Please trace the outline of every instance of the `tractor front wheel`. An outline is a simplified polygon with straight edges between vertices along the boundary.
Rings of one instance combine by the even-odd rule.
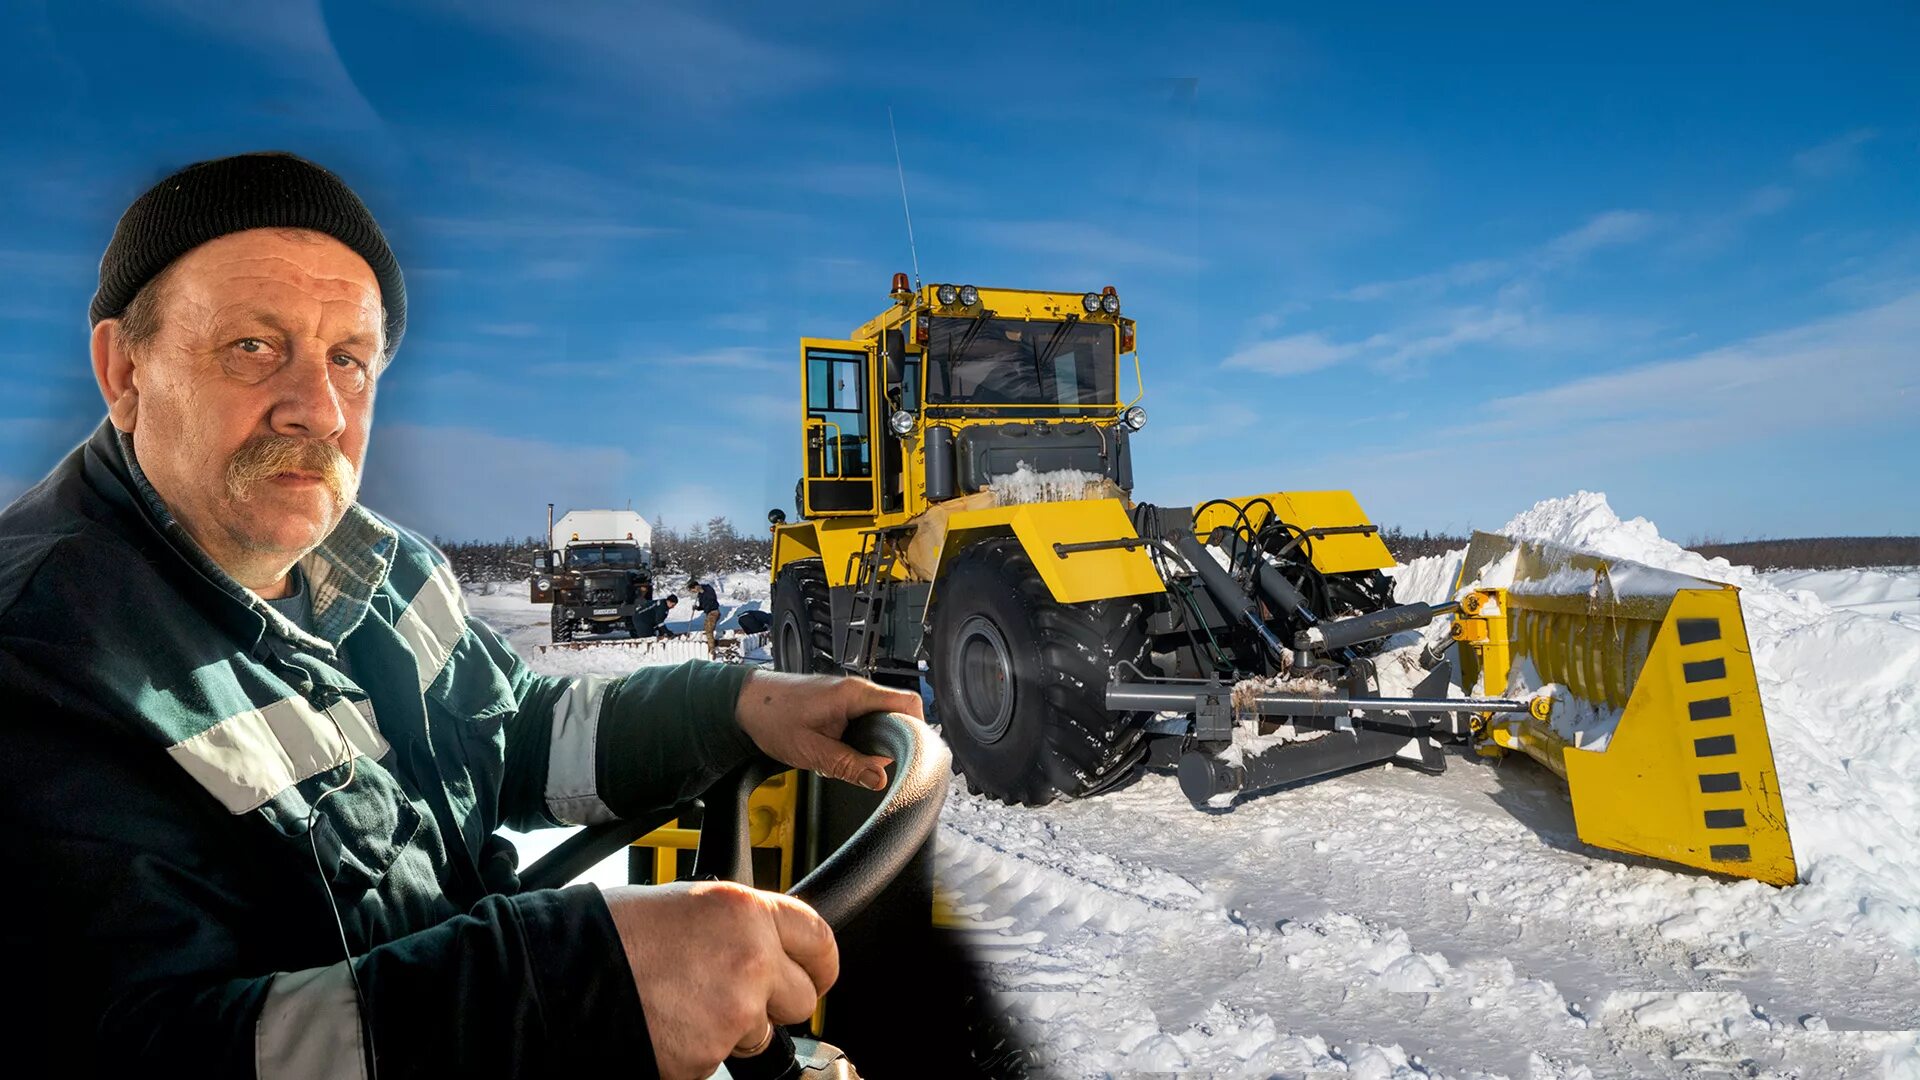
[[[955,764],[973,789],[1009,803],[1040,805],[1059,797],[1077,797],[1108,787],[1129,774],[1141,758],[1144,715],[1109,711],[1103,701],[1111,665],[1128,660],[1145,671],[1149,663],[1144,604],[1137,598],[1118,598],[1078,604],[1057,603],[1017,541],[1002,537],[977,543],[958,555],[936,589],[930,653],[936,712]]]
[[[840,673],[832,652],[833,632],[826,580],[822,561],[814,559],[797,560],[783,568],[776,578],[772,595],[771,646],[775,670],[803,674]]]

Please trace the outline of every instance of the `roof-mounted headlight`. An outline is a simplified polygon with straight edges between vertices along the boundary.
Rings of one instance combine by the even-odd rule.
[[[1107,314],[1117,314],[1120,309],[1120,300],[1116,293],[1108,292],[1100,297],[1100,308]]]
[[[1125,410],[1122,416],[1122,421],[1130,430],[1139,431],[1147,424],[1147,413],[1143,406],[1135,405]]]
[[[897,410],[890,415],[888,422],[889,429],[894,435],[904,437],[912,431],[915,420],[913,413],[905,410]]]
[[[1101,310],[1102,299],[1101,294],[1090,292],[1083,296],[1083,307],[1088,314],[1096,313]]]
[[[942,284],[936,287],[936,297],[941,305],[951,305],[956,302],[959,295],[959,289],[953,284]]]
[[[964,305],[970,307],[978,304],[980,300],[978,289],[970,285],[962,285],[958,292],[959,302]]]

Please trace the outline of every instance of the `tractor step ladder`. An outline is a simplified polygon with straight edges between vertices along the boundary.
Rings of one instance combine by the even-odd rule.
[[[865,676],[871,674],[880,621],[885,615],[891,598],[894,570],[900,558],[890,539],[909,530],[896,526],[863,531],[861,548],[849,557],[848,575],[854,585],[847,635],[839,661],[842,668],[850,673]]]

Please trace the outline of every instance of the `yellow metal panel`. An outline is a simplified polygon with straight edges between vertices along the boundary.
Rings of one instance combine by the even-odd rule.
[[[779,527],[773,530],[773,552],[771,572],[775,578],[788,563],[804,559],[822,557],[816,530],[812,524],[803,523]]]
[[[1118,499],[1096,499],[997,507],[956,513],[949,520],[943,564],[974,534],[1003,527],[1011,530],[1058,602],[1069,603],[1164,592],[1164,584],[1147,553],[1142,548],[1116,548],[1060,555],[1054,545],[1138,537],[1124,505]]]
[[[1304,529],[1339,527],[1372,524],[1350,491],[1277,492],[1222,500],[1196,514],[1195,532],[1203,538],[1215,528],[1234,525],[1239,508],[1248,508],[1249,521],[1257,529],[1266,519],[1267,510],[1260,500],[1270,504],[1285,522]],[[1322,573],[1341,573],[1388,568],[1396,563],[1377,533],[1322,537],[1311,542],[1311,561]]]
[[[1780,789],[1736,590],[1721,589],[1678,591],[1617,728],[1603,752],[1569,749],[1563,754],[1580,837],[1589,843],[1779,885],[1795,883],[1795,866]]]
[[[1469,592],[1454,631],[1465,671],[1490,695],[1511,694],[1521,688],[1552,684],[1565,688],[1551,708],[1583,706],[1620,713],[1604,748],[1574,747],[1551,726],[1551,714],[1487,718],[1485,734],[1494,746],[1525,752],[1566,779],[1580,839],[1597,846],[1785,886],[1796,879],[1793,853],[1737,589],[1726,585],[1558,547],[1476,534],[1461,577],[1479,581],[1496,565],[1510,566],[1512,588]],[[1525,679],[1509,683],[1509,669]]]
[[[793,882],[798,776],[797,772],[787,771],[765,780],[750,796],[748,812],[749,842],[752,848],[777,849],[780,853],[779,889],[784,892]],[[653,849],[655,862],[654,883],[662,884],[676,879],[678,870],[677,851],[697,849],[700,841],[700,830],[680,827],[675,819],[635,841],[634,847]]]
[[[820,523],[816,534],[827,582],[830,587],[839,587],[853,584],[858,565],[853,561],[861,548],[864,532],[872,528],[871,520],[857,520],[839,521],[829,519]]]

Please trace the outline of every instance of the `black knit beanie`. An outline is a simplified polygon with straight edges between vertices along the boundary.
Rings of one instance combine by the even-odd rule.
[[[257,152],[197,163],[172,174],[137,199],[121,218],[100,263],[99,286],[90,306],[90,323],[120,316],[139,290],[175,260],[197,246],[224,235],[256,228],[296,228],[316,231],[335,238],[365,259],[377,279],[386,315],[387,353],[395,352],[406,327],[406,302],[404,277],[378,225],[360,199],[332,171],[285,152]]]

